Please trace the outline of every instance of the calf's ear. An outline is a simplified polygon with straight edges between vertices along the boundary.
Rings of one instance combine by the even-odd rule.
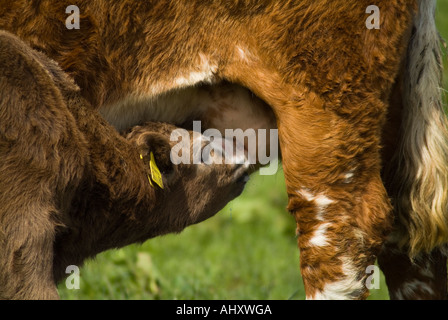
[[[151,159],[151,153],[153,154],[154,160],[162,175],[171,173],[173,170],[173,164],[170,158],[171,146],[168,137],[159,133],[153,132],[146,132],[139,136],[136,142],[142,157],[145,162],[149,162]]]

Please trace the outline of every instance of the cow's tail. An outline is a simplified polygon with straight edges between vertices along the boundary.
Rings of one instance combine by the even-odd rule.
[[[443,92],[442,41],[435,24],[435,16],[436,0],[419,0],[419,10],[414,19],[413,33],[408,48],[406,70],[403,85],[403,95],[404,111],[400,146],[397,150],[398,167],[394,177],[394,184],[397,188],[397,195],[395,202],[399,223],[403,226],[401,242],[409,248],[410,255],[414,256],[422,251],[428,252],[437,247],[448,242],[448,123],[446,113],[442,99]]]

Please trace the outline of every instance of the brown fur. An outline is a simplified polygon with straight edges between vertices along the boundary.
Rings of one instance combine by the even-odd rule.
[[[204,220],[215,214],[229,201],[240,194],[244,186],[246,167],[242,165],[172,165],[170,158],[171,147],[170,134],[176,127],[167,124],[153,123],[131,129],[125,139],[98,114],[80,95],[77,86],[60,69],[57,64],[27,46],[17,38],[5,32],[0,33],[0,176],[0,299],[31,299],[58,298],[55,283],[63,278],[68,265],[81,265],[84,260],[110,248],[120,247],[171,232],[179,232],[187,226]],[[150,151],[154,156],[163,176],[164,188],[151,187],[148,180]]]
[[[143,120],[137,113],[137,107],[145,108],[152,117],[151,102],[179,92],[194,85],[217,88],[222,80],[245,87],[271,107],[279,130],[280,144],[289,199],[288,209],[297,219],[299,247],[301,251],[301,269],[308,297],[364,298],[369,294],[364,285],[366,267],[374,262],[392,225],[391,205],[380,175],[383,168],[381,157],[388,162],[397,149],[399,130],[393,128],[401,122],[400,72],[403,68],[418,0],[378,0],[373,2],[381,9],[381,26],[379,30],[368,30],[365,25],[367,6],[373,4],[371,0],[265,1],[240,0],[224,1],[105,1],[76,1],[82,14],[80,30],[67,30],[64,25],[66,17],[65,10],[71,1],[18,1],[0,0],[0,27],[10,30],[57,61],[75,80],[81,88],[82,95],[112,120],[136,112],[135,123]],[[203,120],[211,127],[219,127],[216,108],[203,110],[187,109],[183,122],[193,119]],[[315,233],[326,224],[326,246],[316,246],[312,244]],[[234,123],[250,126],[252,119],[246,118]],[[180,117],[178,111],[167,106],[165,112]],[[259,115],[272,119],[272,114],[260,110]],[[205,76],[195,83],[192,74]],[[382,136],[386,145],[381,156]],[[319,220],[319,212],[325,216]]]

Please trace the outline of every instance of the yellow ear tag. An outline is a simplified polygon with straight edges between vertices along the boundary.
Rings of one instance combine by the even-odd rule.
[[[163,183],[162,176],[155,162],[154,156],[152,152],[150,154],[150,165],[151,177],[154,182],[161,188],[164,189]]]
[[[154,186],[151,180],[149,175],[147,175],[148,180],[151,186],[154,188]],[[140,159],[143,160],[143,155],[140,154]]]

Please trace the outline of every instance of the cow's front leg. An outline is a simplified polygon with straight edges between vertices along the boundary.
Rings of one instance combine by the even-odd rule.
[[[371,123],[372,131],[360,128],[322,106],[318,96],[309,100],[305,100],[303,105],[284,109],[278,113],[279,134],[286,182],[289,198],[288,210],[293,214],[297,222],[298,244],[301,256],[301,271],[308,299],[362,299],[368,296],[367,280],[371,272],[369,266],[373,265],[390,225],[390,204],[380,177],[380,165],[378,139],[375,134],[380,116],[365,120]]]

